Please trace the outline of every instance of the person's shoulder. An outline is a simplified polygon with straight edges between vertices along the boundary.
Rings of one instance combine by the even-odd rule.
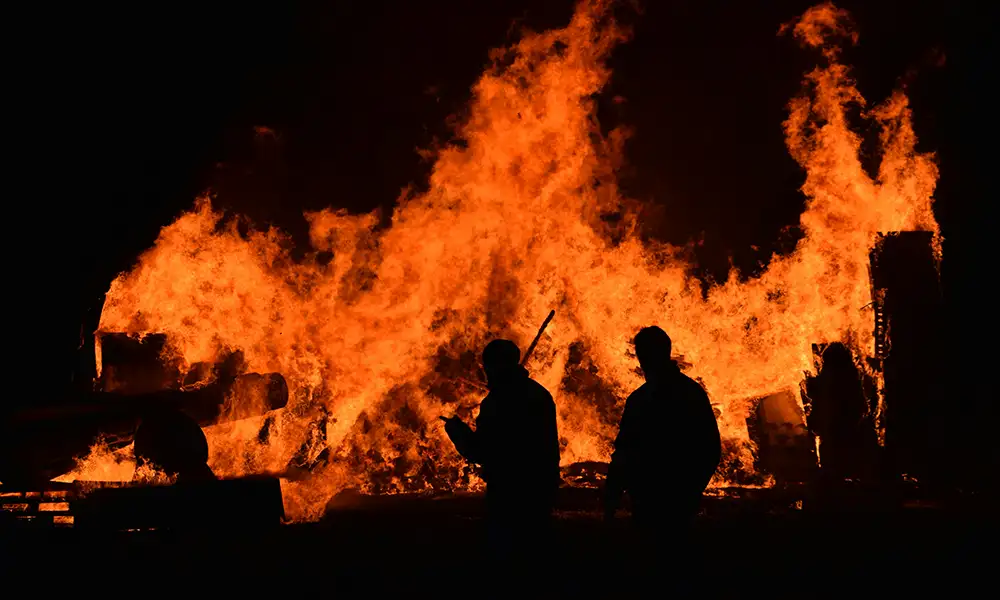
[[[707,392],[702,384],[696,380],[685,374],[681,373],[680,375],[684,389],[689,392],[689,393],[707,397]]]
[[[641,402],[642,399],[650,395],[652,391],[651,383],[645,382],[627,396],[626,400],[626,404],[631,403]]]
[[[537,395],[538,397],[553,401],[553,398],[550,392],[541,384],[532,378],[528,378],[528,383],[527,384],[534,395]]]
[[[548,390],[543,385],[532,378],[528,378],[528,385],[534,390],[540,393],[551,396]]]
[[[683,372],[679,372],[680,379],[688,386],[702,388],[701,384],[696,380]]]

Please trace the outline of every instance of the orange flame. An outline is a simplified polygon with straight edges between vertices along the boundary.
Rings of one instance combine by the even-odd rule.
[[[173,348],[188,364],[214,359],[226,348],[241,348],[251,370],[282,372],[293,395],[288,407],[271,416],[210,427],[211,466],[222,475],[286,471],[290,463],[310,464],[308,473],[284,481],[287,514],[296,519],[316,519],[334,493],[349,486],[380,492],[479,486],[443,435],[437,416],[455,411],[468,416],[483,392],[464,382],[477,374],[463,361],[494,336],[510,337],[525,347],[550,309],[558,311],[527,366],[557,399],[563,463],[607,460],[624,396],[641,383],[628,343],[640,326],[661,324],[718,406],[728,454],[717,478],[721,483],[754,473],[753,451],[745,420],[754,398],[797,390],[804,373],[814,368],[810,344],[846,340],[860,362],[874,351],[867,259],[877,232],[913,229],[938,230],[930,207],[937,174],[931,155],[916,153],[906,96],[898,91],[883,105],[862,115],[881,127],[882,162],[876,178],[868,176],[858,158],[861,139],[849,126],[847,112],[865,103],[838,57],[833,37],[847,34],[843,13],[828,3],[808,10],[791,30],[803,44],[824,50],[824,64],[805,76],[806,92],[791,102],[785,128],[789,151],[808,173],[802,191],[809,198],[800,222],[805,235],[791,255],[773,257],[762,276],[741,282],[737,272],[705,293],[671,246],[643,243],[634,232],[635,212],[615,187],[615,168],[622,158],[622,133],[601,136],[593,99],[610,77],[604,58],[625,36],[607,13],[607,1],[581,1],[567,28],[526,35],[514,48],[494,53],[495,65],[475,84],[468,118],[456,131],[462,142],[439,150],[426,194],[403,194],[388,228],[380,228],[375,214],[353,215],[334,208],[308,214],[314,255],[292,262],[278,230],[241,233],[204,199],[161,232],[154,246],[110,286],[99,330],[166,334]],[[611,212],[627,215],[614,230],[601,217]],[[581,352],[591,385],[577,382]],[[328,264],[318,259],[320,251],[333,252]]]

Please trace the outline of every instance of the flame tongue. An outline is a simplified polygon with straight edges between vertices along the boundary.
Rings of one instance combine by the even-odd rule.
[[[477,380],[477,354],[489,337],[503,335],[528,346],[542,317],[553,307],[562,315],[546,330],[528,366],[557,399],[564,463],[607,460],[621,399],[640,382],[627,343],[641,325],[662,324],[721,410],[720,423],[729,451],[722,477],[753,473],[753,456],[745,421],[749,399],[795,388],[812,365],[811,344],[847,339],[858,359],[874,352],[866,260],[876,232],[920,228],[937,232],[930,201],[937,175],[930,156],[917,154],[905,96],[900,92],[866,115],[882,128],[882,163],[876,180],[866,174],[858,159],[860,138],[848,127],[846,110],[864,103],[829,39],[845,30],[842,15],[831,4],[809,9],[792,31],[805,44],[823,49],[826,63],[806,76],[807,94],[793,100],[784,126],[791,155],[807,170],[807,207],[800,220],[806,236],[791,255],[774,257],[761,277],[741,283],[736,276],[706,293],[667,248],[645,245],[627,229],[634,216],[616,190],[613,168],[620,160],[621,134],[600,135],[592,99],[609,78],[604,57],[624,36],[604,12],[606,3],[584,1],[565,29],[527,35],[475,84],[468,120],[457,131],[465,143],[440,150],[425,194],[402,197],[388,229],[378,231],[376,215],[351,215],[333,209],[308,214],[313,249],[334,254],[329,264],[290,261],[278,231],[255,231],[242,237],[234,225],[219,227],[222,215],[204,198],[165,229],[135,269],[113,281],[101,319],[102,331],[164,332],[187,364],[214,360],[226,348],[240,348],[251,371],[283,373],[290,387],[289,408],[268,418],[217,426],[209,430],[213,469],[225,475],[284,470],[298,459],[309,463],[312,475],[286,485],[287,513],[298,518],[316,517],[335,493],[347,486],[382,492],[479,485],[449,446],[435,417],[447,411],[468,415],[482,392],[462,380]],[[599,216],[616,210],[629,214],[624,230],[609,231]]]

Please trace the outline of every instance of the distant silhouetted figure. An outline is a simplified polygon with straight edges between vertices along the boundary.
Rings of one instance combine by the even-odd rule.
[[[827,481],[832,482],[869,476],[873,475],[877,441],[874,424],[869,414],[869,402],[865,396],[859,372],[849,349],[841,343],[833,343],[822,354],[822,368],[817,376],[807,382],[807,394],[811,402],[811,409],[807,419],[809,428],[820,440],[819,448],[821,471]]]
[[[688,549],[681,547],[699,507],[701,497],[721,459],[721,441],[715,415],[705,390],[696,382],[682,373],[671,357],[672,346],[669,336],[659,327],[646,327],[637,334],[634,341],[636,354],[646,382],[628,397],[615,443],[605,489],[605,518],[612,519],[623,493],[627,491],[632,505],[633,520],[638,527],[646,545],[645,554],[652,561],[676,561],[679,553],[686,553]]]
[[[215,476],[207,464],[208,458],[208,446],[206,437],[200,426],[193,419],[178,411],[161,411],[146,416],[136,431],[134,439],[134,452],[138,463],[149,463],[169,475],[176,476],[178,483],[206,481],[214,480]]]
[[[481,404],[475,430],[456,417],[448,418],[444,428],[458,450],[468,461],[481,465],[487,485],[486,495],[491,546],[501,560],[519,559],[531,563],[543,546],[559,481],[559,447],[555,405],[551,395],[543,386],[530,378],[527,371],[519,364],[520,350],[513,342],[501,339],[490,342],[481,356],[490,391]]]

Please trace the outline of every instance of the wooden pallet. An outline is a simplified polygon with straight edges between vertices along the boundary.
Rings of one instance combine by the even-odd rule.
[[[53,488],[37,491],[7,490],[0,485],[0,521],[4,526],[37,527],[45,528],[72,527],[74,523],[72,506],[78,497],[77,491],[70,486],[53,486]]]
[[[230,526],[249,529],[279,525],[284,517],[280,484],[276,478],[252,477],[194,484],[153,486],[116,482],[86,482],[70,484],[54,484],[48,489],[33,491],[5,489],[0,485],[0,529],[11,528],[25,529],[70,528],[89,531],[139,531],[226,527]]]

